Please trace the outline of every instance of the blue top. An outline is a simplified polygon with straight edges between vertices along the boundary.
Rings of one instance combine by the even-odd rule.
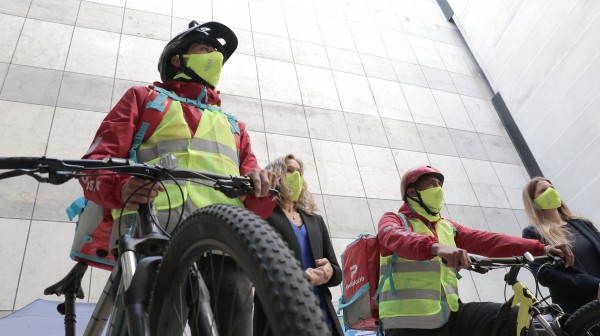
[[[304,271],[308,268],[316,268],[316,263],[312,251],[306,227],[304,224],[299,227],[290,220],[290,223],[293,229],[297,239],[300,246],[302,257],[302,267]],[[328,308],[321,290],[320,290],[319,286],[315,286],[313,290],[320,302],[320,306],[326,319],[327,323],[330,327],[333,323],[332,319],[328,312]]]

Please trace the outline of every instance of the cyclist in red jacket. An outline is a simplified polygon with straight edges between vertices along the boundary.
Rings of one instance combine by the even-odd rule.
[[[458,298],[457,271],[470,267],[468,252],[490,257],[503,257],[523,254],[528,251],[534,255],[555,254],[565,258],[567,267],[573,264],[573,255],[566,244],[547,246],[535,240],[467,228],[439,216],[442,205],[444,175],[438,170],[430,166],[418,166],[406,172],[401,180],[401,192],[404,202],[398,213],[389,212],[384,214],[378,224],[378,236],[381,252],[380,266],[382,270],[392,268],[388,277],[382,277],[383,287],[380,295],[379,314],[387,335],[489,335],[501,304],[488,302],[462,304]],[[510,323],[505,330],[507,336],[516,334],[514,323]]]

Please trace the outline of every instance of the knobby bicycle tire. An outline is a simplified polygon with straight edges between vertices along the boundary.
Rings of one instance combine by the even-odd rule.
[[[566,322],[564,328],[567,333],[571,336],[580,336],[589,335],[600,336],[600,299],[596,299],[583,306],[573,313]],[[593,332],[589,331],[593,328]]]
[[[321,336],[330,334],[317,299],[292,253],[272,227],[245,209],[227,205],[212,205],[199,210],[183,222],[174,232],[159,269],[149,308],[149,322],[152,335],[173,335],[180,334],[182,328],[171,321],[181,313],[174,313],[173,305],[182,303],[175,299],[189,277],[189,270],[200,256],[214,250],[222,251],[232,258],[254,286],[254,299],[258,299],[262,303],[272,335],[300,336],[305,335]]]

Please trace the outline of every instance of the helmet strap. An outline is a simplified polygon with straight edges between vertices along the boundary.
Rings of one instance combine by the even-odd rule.
[[[208,83],[191,69],[189,67],[185,66],[183,60],[184,60],[183,55],[183,53],[179,53],[180,64],[179,67],[179,71],[185,74],[190,77],[193,81],[198,83],[206,87],[211,87],[209,88],[214,89],[214,87]]]

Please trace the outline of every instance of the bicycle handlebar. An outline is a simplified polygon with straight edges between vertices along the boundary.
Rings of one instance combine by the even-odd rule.
[[[534,257],[528,252],[521,256],[498,258],[490,258],[472,255],[468,255],[471,261],[471,266],[468,270],[480,273],[485,273],[492,269],[501,267],[518,266],[522,266],[533,263],[536,264],[543,264],[560,265],[564,264],[564,260],[560,257],[552,255],[547,255]]]
[[[75,177],[82,177],[81,172],[92,170],[106,170],[117,173],[139,177],[155,181],[167,179],[195,179],[214,183],[213,188],[222,192],[227,196],[231,198],[250,193],[254,190],[252,181],[249,177],[241,176],[231,176],[185,169],[171,168],[158,164],[137,163],[128,159],[108,158],[101,160],[65,160],[43,157],[5,157],[0,159],[0,169],[10,169],[10,171],[0,173],[0,179],[9,178],[24,175],[28,175],[43,183],[62,184]],[[48,177],[44,177],[39,174],[48,174]]]

